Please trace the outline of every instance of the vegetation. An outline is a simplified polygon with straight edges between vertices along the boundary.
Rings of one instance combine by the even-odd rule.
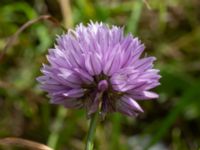
[[[55,18],[65,26],[71,27],[81,22],[86,23],[90,20],[100,21],[125,27],[126,33],[131,32],[142,40],[145,44],[148,55],[153,55],[157,56],[156,67],[161,70],[161,86],[155,89],[160,95],[159,100],[147,101],[140,101],[145,112],[136,118],[125,117],[117,113],[108,115],[105,120],[101,122],[97,129],[95,144],[96,150],[137,150],[150,149],[150,147],[156,147],[160,150],[170,149],[175,150],[196,150],[200,148],[200,91],[200,25],[200,0],[161,0],[151,0],[147,1],[139,0],[77,0],[71,1],[70,5],[60,5],[63,1],[45,0],[0,0],[0,54],[8,41],[10,45],[0,61],[0,138],[15,137],[26,139],[45,144],[57,150],[83,150],[88,127],[86,115],[84,110],[67,110],[59,106],[49,104],[49,100],[45,93],[40,90],[35,78],[41,75],[40,70],[41,64],[46,61],[45,55],[48,49],[54,45],[56,35],[64,33],[62,28],[51,21],[44,19],[35,23],[26,29],[18,36],[12,46],[9,37],[19,30],[23,24],[42,15],[49,14]],[[22,146],[14,144],[6,144],[0,139],[1,150],[23,149]],[[67,9],[68,14],[63,13]]]

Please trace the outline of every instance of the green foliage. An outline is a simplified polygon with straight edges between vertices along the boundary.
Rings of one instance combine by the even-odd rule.
[[[86,23],[90,20],[96,20],[118,25],[125,26],[126,33],[130,32],[138,36],[145,43],[148,55],[154,55],[158,58],[155,66],[161,70],[161,86],[154,90],[160,94],[160,99],[153,101],[141,101],[141,104],[146,112],[137,118],[128,118],[117,114],[109,114],[101,124],[97,130],[97,136],[95,141],[96,149],[115,150],[125,150],[134,149],[130,143],[133,143],[132,138],[143,137],[148,137],[147,144],[140,145],[143,149],[160,144],[168,148],[166,149],[183,150],[198,149],[200,141],[200,91],[200,53],[199,49],[200,45],[199,11],[200,3],[198,0],[193,0],[189,1],[185,0],[154,0],[148,1],[151,9],[148,9],[146,5],[142,0],[113,1],[101,0],[78,0],[76,1],[71,1],[72,17],[75,24],[81,22]],[[35,78],[40,74],[39,70],[43,62],[46,62],[45,55],[48,49],[53,46],[57,34],[64,33],[60,28],[54,26],[50,23],[44,21],[33,25],[25,30],[18,38],[13,47],[8,50],[0,63],[0,136],[2,138],[10,136],[15,136],[32,140],[47,144],[59,150],[66,149],[71,149],[78,150],[83,149],[85,137],[88,128],[86,115],[84,110],[67,110],[67,112],[58,106],[54,106],[48,103],[48,99],[43,92],[39,89]],[[37,1],[27,1],[1,0],[0,5],[0,53],[7,42],[8,37],[14,34],[24,23],[41,15],[49,13],[55,14],[59,14],[60,9],[44,1],[40,1],[40,8],[38,8]]]

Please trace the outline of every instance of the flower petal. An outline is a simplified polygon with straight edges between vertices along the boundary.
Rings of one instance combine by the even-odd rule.
[[[84,90],[82,89],[73,89],[68,91],[64,93],[63,92],[63,96],[71,98],[78,98],[84,95]]]
[[[143,100],[156,99],[160,96],[159,95],[153,92],[148,91],[136,92],[132,91],[131,93],[130,91],[130,96],[135,99],[139,100]]]
[[[123,96],[122,98],[117,101],[117,105],[116,108],[117,106],[117,111],[118,111],[127,115],[132,116],[136,116],[139,112],[143,112],[142,108],[141,108],[137,102],[130,97],[126,96]]]

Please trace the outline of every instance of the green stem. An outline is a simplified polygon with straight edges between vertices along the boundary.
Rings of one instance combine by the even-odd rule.
[[[93,150],[93,141],[95,133],[97,121],[98,119],[99,112],[97,111],[91,118],[90,123],[89,130],[86,141],[86,145],[85,150]]]
[[[54,122],[52,131],[50,135],[49,136],[47,143],[48,146],[54,149],[56,149],[58,143],[60,132],[64,123],[64,121],[67,111],[67,109],[63,107],[59,107],[57,114],[57,116],[55,122]]]
[[[132,10],[131,17],[130,15],[129,21],[127,25],[127,32],[131,32],[135,35],[136,34],[140,18],[142,11],[143,5],[143,1],[141,0],[138,0],[134,1],[134,6],[133,4]]]

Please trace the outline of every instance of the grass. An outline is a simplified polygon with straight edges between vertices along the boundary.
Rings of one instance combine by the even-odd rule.
[[[147,1],[151,9],[147,8],[146,4],[139,0],[116,1],[79,0],[75,1],[71,1],[70,7],[72,12],[71,19],[74,24],[81,22],[86,23],[91,19],[118,25],[125,26],[126,33],[130,32],[139,37],[145,43],[147,55],[155,55],[157,58],[156,65],[161,71],[162,77],[161,81],[162,85],[154,90],[160,94],[160,98],[155,101],[145,101],[140,103],[146,112],[137,118],[129,118],[116,114],[110,114],[106,118],[98,127],[95,142],[96,149],[107,149],[132,150],[131,145],[126,142],[137,136],[145,137],[148,136],[149,140],[143,149],[160,144],[169,149],[184,149],[182,150],[198,149],[200,141],[199,135],[200,131],[200,113],[199,109],[200,103],[199,97],[200,70],[199,63],[200,53],[199,49],[200,45],[199,26],[200,22],[198,18],[200,13],[199,9],[200,3],[196,0],[191,0],[190,2],[179,0],[164,0],[162,3],[158,0]],[[66,115],[61,107],[48,104],[48,99],[43,92],[39,89],[35,78],[40,75],[40,68],[42,63],[46,61],[45,55],[48,49],[54,45],[56,35],[64,33],[62,29],[53,25],[52,23],[45,21],[36,23],[25,30],[20,34],[12,47],[8,49],[0,63],[0,128],[0,138],[11,137],[17,137],[31,140],[48,145],[53,148],[58,150],[67,149],[72,149],[79,150],[83,149],[85,137],[88,129],[85,111],[81,110],[67,110]],[[1,0],[0,5],[0,53],[7,42],[9,36],[13,35],[24,23],[43,14],[50,14],[62,22],[62,16],[57,2],[52,3],[43,1],[37,4],[37,1],[25,1]]]

